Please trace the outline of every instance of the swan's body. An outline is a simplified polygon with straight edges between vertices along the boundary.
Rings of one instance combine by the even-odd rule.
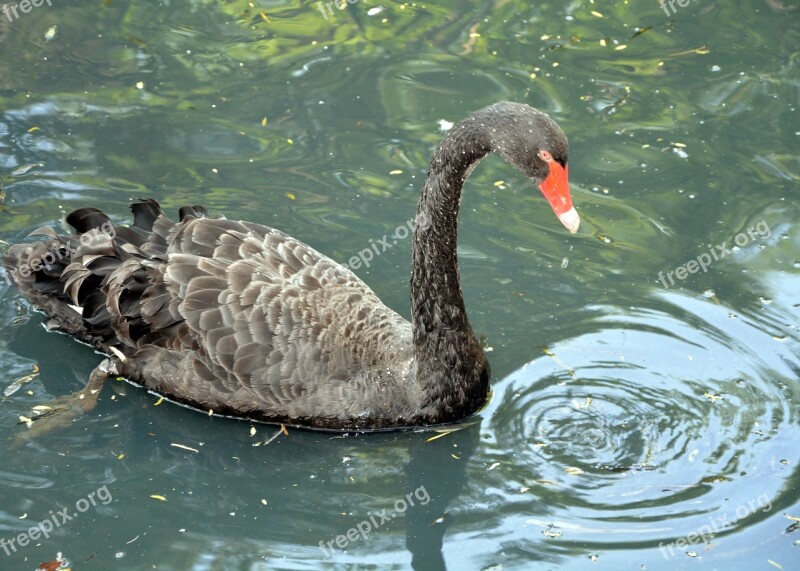
[[[207,218],[204,207],[182,208],[179,222],[168,221],[154,200],[133,204],[134,225],[115,227],[101,211],[90,208],[74,211],[67,219],[78,231],[75,237],[58,236],[50,229],[41,230],[53,240],[11,246],[3,264],[25,296],[50,315],[52,324],[107,353],[118,373],[172,399],[200,409],[255,420],[322,428],[355,430],[402,427],[455,421],[475,412],[485,401],[489,388],[489,365],[469,325],[462,299],[456,255],[456,226],[462,184],[480,158],[493,150],[539,184],[562,222],[574,233],[579,220],[572,206],[566,179],[567,143],[562,131],[548,116],[523,104],[499,103],[478,111],[451,129],[435,154],[420,200],[413,242],[412,323],[387,307],[352,271],[280,231],[253,223]]]

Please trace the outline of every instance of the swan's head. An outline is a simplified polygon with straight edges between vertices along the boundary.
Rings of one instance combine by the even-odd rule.
[[[580,218],[573,206],[568,183],[568,144],[566,136],[557,123],[546,114],[527,105],[509,102],[500,102],[485,108],[477,113],[489,115],[484,124],[489,128],[490,146],[506,161],[531,179],[534,184],[538,186],[561,222],[572,233],[577,232],[580,224]]]

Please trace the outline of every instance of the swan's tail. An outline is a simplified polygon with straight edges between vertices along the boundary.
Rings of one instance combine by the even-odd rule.
[[[49,325],[68,333],[105,352],[121,343],[121,339],[139,338],[149,332],[149,326],[141,318],[142,305],[157,292],[151,289],[150,271],[165,261],[169,238],[177,225],[164,216],[158,203],[150,198],[131,204],[134,220],[131,226],[115,225],[106,214],[95,208],[83,208],[68,214],[67,221],[77,232],[71,236],[58,235],[52,228],[44,227],[31,234],[47,238],[36,242],[15,244],[10,247],[3,260],[6,279],[18,286],[23,295],[50,317]],[[180,208],[180,219],[208,216],[206,209],[201,206]]]

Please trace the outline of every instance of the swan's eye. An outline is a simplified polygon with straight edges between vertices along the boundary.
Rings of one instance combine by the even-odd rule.
[[[540,150],[538,153],[539,158],[540,158],[546,162],[551,162],[553,159],[552,155],[549,151],[545,150]]]

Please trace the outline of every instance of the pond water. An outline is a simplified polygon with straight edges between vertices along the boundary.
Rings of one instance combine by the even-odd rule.
[[[90,204],[125,222],[133,198],[155,197],[173,214],[181,204],[207,204],[213,212],[279,227],[343,263],[409,221],[442,126],[496,100],[523,101],[550,113],[569,135],[572,197],[584,224],[575,237],[564,231],[536,189],[496,157],[484,160],[465,188],[458,245],[464,292],[473,328],[484,337],[493,372],[493,398],[481,414],[447,435],[429,431],[344,436],[245,423],[192,412],[118,380],[106,387],[95,410],[56,433],[14,447],[31,407],[80,388],[101,358],[82,344],[42,329],[43,318],[13,288],[0,281],[0,384],[5,392],[0,409],[0,569],[31,570],[62,553],[74,570],[471,569],[797,569],[800,562],[800,213],[797,196],[800,177],[800,11],[796,2],[776,0],[668,2],[553,2],[434,0],[424,3],[356,1],[343,6],[288,0],[21,3],[0,16],[0,238],[5,246],[44,224],[64,228],[64,213]],[[409,316],[410,241],[406,238],[356,271],[388,305]]]

